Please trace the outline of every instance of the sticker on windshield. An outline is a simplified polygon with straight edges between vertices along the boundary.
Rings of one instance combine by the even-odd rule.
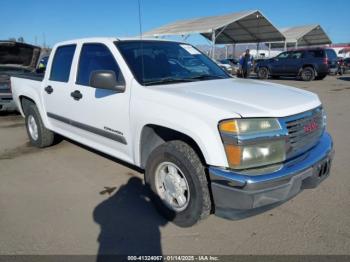
[[[200,52],[190,45],[182,44],[183,45],[179,45],[189,53],[192,55],[196,55],[201,54]]]

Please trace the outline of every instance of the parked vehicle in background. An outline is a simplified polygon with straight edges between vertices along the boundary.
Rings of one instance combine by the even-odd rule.
[[[336,73],[338,70],[338,61],[336,53],[333,49],[323,48],[312,48],[308,49],[302,49],[283,52],[274,58],[261,61],[256,65],[256,71],[259,79],[266,79],[269,77],[276,78],[282,76],[287,76],[300,77],[304,81],[311,81],[315,79],[320,80],[325,78],[330,73]]]
[[[344,73],[347,73],[350,69],[350,57],[348,57],[344,59],[343,62]]]
[[[235,58],[226,58],[228,59],[224,59],[227,60],[230,64],[232,69],[230,70],[232,71],[231,74],[233,75],[237,74],[238,71],[240,67],[239,62],[239,60]]]
[[[30,73],[34,72],[40,55],[41,48],[33,45],[11,41],[0,41],[0,111],[14,111],[17,109],[15,104],[12,98],[12,93],[11,88],[10,77],[13,76]]]
[[[342,57],[338,57],[337,59],[338,69],[335,73],[335,75],[343,75],[345,71],[344,64],[344,59]]]
[[[332,137],[326,132],[326,116],[318,96],[310,92],[290,87],[247,79],[234,79],[209,58],[189,44],[162,40],[136,40],[132,38],[93,38],[68,41],[55,45],[45,75],[27,75],[11,77],[14,99],[25,119],[28,136],[32,145],[41,148],[53,145],[61,135],[134,165],[145,170],[145,180],[151,191],[150,195],[159,211],[169,220],[180,226],[191,226],[214,212],[218,215],[227,218],[239,218],[252,215],[287,201],[304,189],[315,187],[329,175],[333,154]],[[185,56],[197,61],[191,69],[179,67]]]
[[[229,60],[225,59],[220,59],[222,60],[214,60],[220,67],[230,74],[232,74],[232,66]]]

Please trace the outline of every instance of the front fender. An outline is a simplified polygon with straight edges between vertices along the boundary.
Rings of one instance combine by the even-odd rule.
[[[218,129],[218,123],[217,119],[193,114],[191,112],[177,109],[166,105],[162,105],[158,104],[155,108],[154,103],[146,105],[144,100],[143,103],[138,103],[135,109],[136,113],[132,122],[135,123],[133,136],[134,146],[133,150],[134,154],[135,164],[139,166],[141,165],[141,155],[140,148],[142,131],[144,127],[151,124],[165,127],[184,134],[194,140],[200,149],[208,165],[226,167],[228,166],[227,159]],[[147,108],[147,110],[142,110],[142,108]]]

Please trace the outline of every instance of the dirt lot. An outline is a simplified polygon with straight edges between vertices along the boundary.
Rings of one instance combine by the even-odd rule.
[[[350,254],[350,139],[350,76],[340,78],[329,77],[322,81],[316,81],[309,83],[292,80],[272,80],[316,92],[320,97],[328,113],[328,128],[334,138],[336,152],[332,175],[316,189],[304,191],[292,200],[268,212],[241,221],[229,221],[213,216],[196,226],[186,229],[179,228],[161,218],[145,196],[141,182],[142,174],[102,155],[67,141],[50,148],[39,150],[29,146],[22,118],[17,115],[0,115],[0,254],[94,254],[108,252],[123,253],[203,254]]]

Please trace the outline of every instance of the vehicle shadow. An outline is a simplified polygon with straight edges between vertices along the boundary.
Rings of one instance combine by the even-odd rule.
[[[125,185],[121,186],[117,192],[101,203],[93,210],[93,219],[100,227],[100,233],[97,240],[99,244],[97,258],[97,262],[108,261],[113,261],[113,255],[162,255],[160,227],[165,226],[168,221],[163,218],[158,214],[150,200],[151,196],[150,190],[143,184],[141,179],[137,177],[131,177]]]
[[[345,81],[350,81],[350,77],[340,77],[337,79]]]
[[[15,111],[9,111],[11,112],[5,111],[0,111],[0,117],[18,117],[20,116],[19,112]]]

